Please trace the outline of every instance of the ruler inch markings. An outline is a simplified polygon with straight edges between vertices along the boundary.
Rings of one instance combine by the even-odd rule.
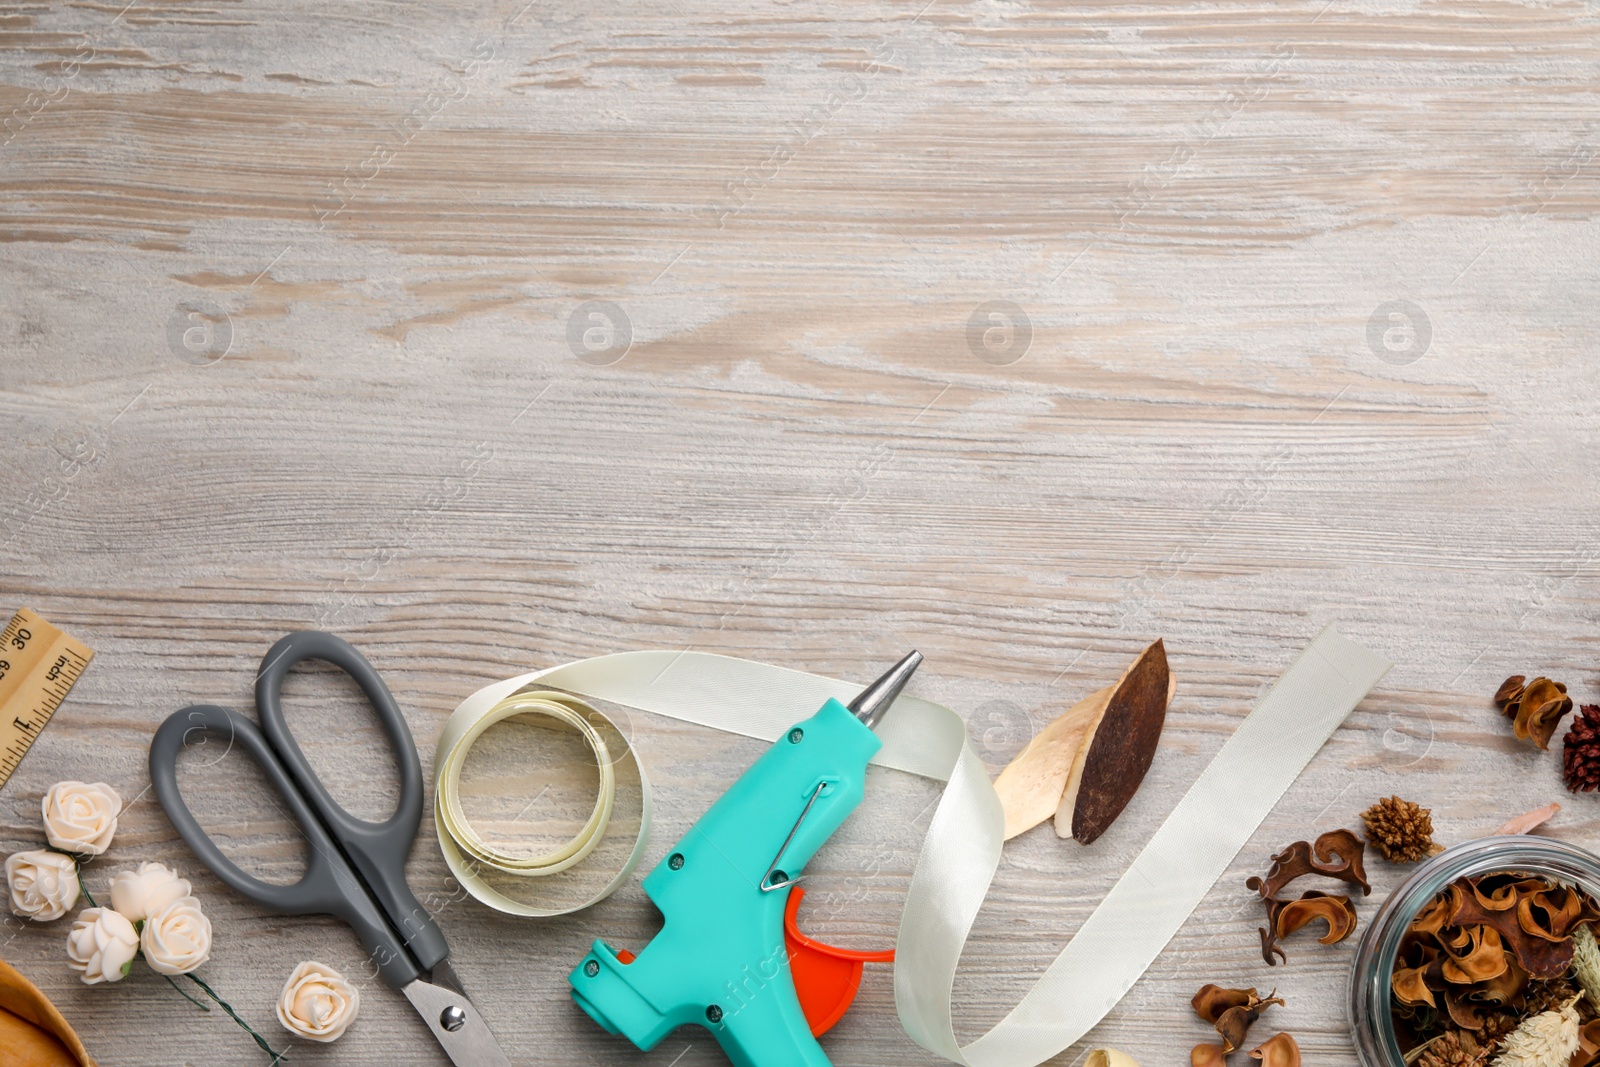
[[[4,746],[0,762],[0,789],[4,785],[41,734],[93,658],[93,651],[25,607],[16,613],[0,634],[0,741]]]

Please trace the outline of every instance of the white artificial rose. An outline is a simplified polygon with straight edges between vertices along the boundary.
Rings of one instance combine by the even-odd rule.
[[[79,973],[82,981],[86,984],[120,980],[139,951],[140,939],[131,921],[110,908],[92,907],[81,912],[75,921],[68,938],[68,951],[70,966]]]
[[[47,839],[52,847],[77,854],[99,855],[107,849],[116,830],[122,802],[116,791],[104,783],[88,784],[76,781],[65,781],[54,784],[42,799],[42,813]]]
[[[158,863],[144,862],[135,870],[127,870],[117,873],[110,881],[111,907],[135,923],[144,920],[174,901],[191,895],[191,885],[174,871]]]
[[[297,965],[286,981],[279,998],[277,1012],[280,1023],[293,1034],[313,1041],[330,1042],[340,1037],[358,1014],[360,1003],[359,991],[332,968],[314,961],[305,961]]]
[[[185,974],[197,968],[209,958],[212,945],[212,928],[209,920],[202,912],[197,899],[186,896],[168,904],[146,918],[141,935],[141,943],[146,960],[154,970],[167,975]]]
[[[77,902],[80,888],[74,859],[61,853],[37,850],[13,854],[5,861],[5,875],[10,894],[11,909],[19,916],[41,922],[53,921],[65,915]]]

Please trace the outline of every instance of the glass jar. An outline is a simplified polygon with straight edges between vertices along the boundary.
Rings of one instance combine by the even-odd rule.
[[[1579,887],[1600,901],[1600,858],[1584,849],[1559,840],[1523,835],[1484,838],[1455,846],[1422,864],[1379,908],[1362,937],[1355,954],[1349,982],[1349,1011],[1354,1044],[1362,1067],[1405,1067],[1392,1023],[1390,992],[1395,956],[1412,917],[1450,883],[1461,877],[1510,870],[1557,880]]]

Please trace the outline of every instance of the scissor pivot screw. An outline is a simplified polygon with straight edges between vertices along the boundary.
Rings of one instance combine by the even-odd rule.
[[[671,869],[675,871],[682,869],[685,863],[685,859],[681,853],[674,853],[669,857],[668,864]]]
[[[598,961],[590,959],[584,966],[584,973],[591,978],[597,976],[600,970],[600,966]]]
[[[804,734],[803,730],[799,728],[795,728],[790,731],[788,735],[789,742],[796,745],[802,741]]]
[[[711,1005],[706,1010],[706,1016],[709,1022],[714,1024],[720,1022],[723,1017],[723,1011],[718,1005]]]
[[[456,1005],[452,1005],[442,1010],[439,1021],[442,1028],[449,1032],[459,1031],[467,1022],[467,1014],[464,1009]]]

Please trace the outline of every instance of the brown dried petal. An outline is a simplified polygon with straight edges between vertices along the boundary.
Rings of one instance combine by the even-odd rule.
[[[1263,1067],[1301,1067],[1301,1055],[1298,1045],[1289,1033],[1285,1032],[1273,1037],[1250,1053],[1251,1057],[1260,1060]]]
[[[1468,994],[1470,1000],[1502,1006],[1509,1004],[1522,993],[1529,980],[1529,976],[1511,952],[1506,951],[1505,956],[1507,963],[1506,969],[1502,974],[1471,989]]]
[[[1274,897],[1292,881],[1306,874],[1318,873],[1361,886],[1364,895],[1370,893],[1370,884],[1366,879],[1363,862],[1365,843],[1349,830],[1340,829],[1319,835],[1314,846],[1308,841],[1295,841],[1282,852],[1272,857],[1272,864],[1265,879],[1255,876],[1247,880],[1247,887],[1256,891],[1264,898]]]
[[[1257,992],[1255,988],[1243,989],[1226,988],[1208,983],[1195,994],[1191,1001],[1192,1006],[1200,1019],[1209,1024],[1215,1024],[1224,1012],[1232,1007],[1248,1005],[1257,999]]]
[[[1453,989],[1446,989],[1444,995],[1447,1011],[1452,1020],[1460,1027],[1467,1030],[1477,1030],[1485,1023],[1480,1011],[1468,1002]]]
[[[1449,923],[1455,926],[1489,925],[1496,929],[1521,966],[1531,978],[1548,980],[1561,976],[1572,963],[1573,945],[1571,938],[1554,941],[1531,935],[1522,929],[1515,909],[1490,910],[1480,903],[1480,891],[1466,892],[1459,881],[1448,889],[1452,907]],[[1545,885],[1529,879],[1542,889]]]
[[[1591,1062],[1600,1051],[1600,1017],[1584,1023],[1579,1032],[1579,1038],[1580,1046],[1579,1053],[1584,1063]]]
[[[1532,740],[1545,750],[1561,717],[1572,709],[1573,701],[1566,694],[1566,687],[1547,678],[1539,677],[1530,682],[1515,701],[1517,710],[1514,725],[1514,734],[1519,739]]]
[[[1534,892],[1522,897],[1517,904],[1518,923],[1522,930],[1537,937],[1552,941],[1560,941],[1569,937],[1583,910],[1578,895],[1561,887]]]
[[[1216,1023],[1216,1030],[1223,1039],[1222,1048],[1225,1055],[1231,1053],[1242,1045],[1247,1031],[1260,1015],[1260,1010],[1243,1006],[1235,1006],[1225,1011]]]
[[[1527,678],[1523,675],[1514,675],[1507,678],[1498,689],[1494,697],[1496,706],[1504,710],[1508,702],[1515,698],[1523,688]]]
[[[1279,911],[1276,924],[1276,932],[1279,939],[1285,938],[1316,919],[1326,920],[1328,931],[1318,940],[1324,944],[1334,944],[1344,939],[1356,928],[1357,918],[1354,907],[1348,896],[1328,894],[1317,891],[1308,891],[1298,900],[1289,902]]]
[[[1220,1045],[1205,1043],[1194,1046],[1191,1052],[1191,1067],[1225,1067],[1226,1062],[1225,1055]]]
[[[1501,935],[1494,927],[1485,925],[1466,928],[1463,943],[1446,945],[1451,957],[1443,963],[1442,974],[1446,981],[1462,985],[1469,985],[1490,980],[1501,975],[1507,967]]]
[[[1409,928],[1412,933],[1426,935],[1437,935],[1446,923],[1452,906],[1448,896],[1441,896],[1436,898],[1414,916]]]
[[[1340,829],[1321,834],[1314,844],[1315,864],[1317,872],[1360,886],[1364,895],[1370,895],[1371,888],[1364,871],[1364,856],[1365,842],[1348,829]]]
[[[1423,967],[1415,967],[1395,971],[1391,981],[1392,989],[1395,996],[1402,1004],[1409,1005],[1427,1004],[1431,1007],[1437,1006],[1434,996],[1423,979]]]

